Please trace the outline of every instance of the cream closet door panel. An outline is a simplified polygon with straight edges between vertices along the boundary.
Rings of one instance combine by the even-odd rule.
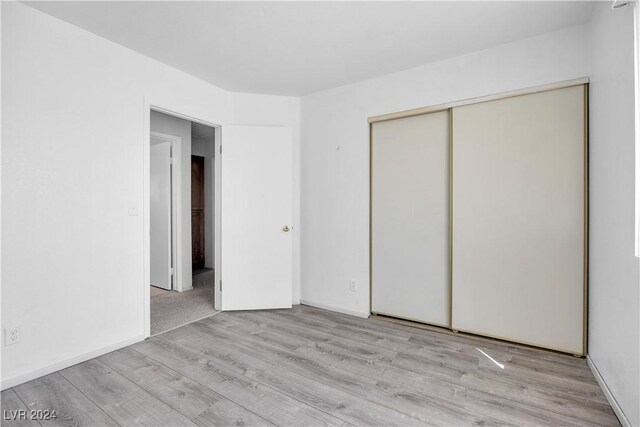
[[[477,104],[453,109],[453,301],[452,328],[578,354],[583,354],[584,260],[584,162],[585,134],[584,86],[568,88]]]
[[[372,312],[441,325],[449,325],[449,241],[448,237],[449,175],[449,117],[446,111],[426,115],[372,124]]]

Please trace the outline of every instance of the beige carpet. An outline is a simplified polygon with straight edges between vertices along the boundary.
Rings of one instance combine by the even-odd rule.
[[[170,330],[188,323],[216,313],[213,307],[213,291],[214,277],[213,270],[208,269],[204,270],[199,270],[193,277],[193,289],[185,292],[166,291],[161,289],[152,287],[151,294],[151,335],[155,335]]]
[[[151,291],[150,296],[152,297],[165,294],[170,292],[172,292],[161,288],[156,287],[152,285],[151,287]]]

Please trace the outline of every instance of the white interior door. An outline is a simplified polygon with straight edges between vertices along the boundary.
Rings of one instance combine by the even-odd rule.
[[[449,327],[450,306],[449,215],[449,111],[443,111],[420,116],[375,123],[372,127],[372,242],[372,312]]]
[[[226,310],[236,310],[282,308],[290,308],[292,303],[292,232],[292,168],[292,138],[290,129],[277,127],[245,126],[224,126],[222,131],[221,180],[221,286],[221,309]]]
[[[170,290],[172,289],[171,276],[171,167],[170,163],[171,153],[170,143],[159,140],[152,137],[150,151],[150,273],[151,285]]]

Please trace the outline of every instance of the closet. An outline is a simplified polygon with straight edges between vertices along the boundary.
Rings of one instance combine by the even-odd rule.
[[[372,310],[377,313],[445,326],[449,325],[449,284],[450,280],[449,237],[449,111],[443,111],[425,115],[377,123],[371,128],[375,150],[372,154],[372,170],[375,171],[372,188],[372,211],[374,220],[372,230],[372,273],[375,278],[372,288]]]
[[[586,84],[575,84],[564,87],[524,92],[466,103],[390,115],[370,119],[371,143],[371,313],[447,327],[452,329],[581,355],[585,353],[586,251],[587,215]]]

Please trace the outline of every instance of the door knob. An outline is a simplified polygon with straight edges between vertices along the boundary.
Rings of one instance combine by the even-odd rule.
[[[290,231],[291,229],[292,228],[288,225],[284,225],[282,228],[283,231],[286,232]]]

